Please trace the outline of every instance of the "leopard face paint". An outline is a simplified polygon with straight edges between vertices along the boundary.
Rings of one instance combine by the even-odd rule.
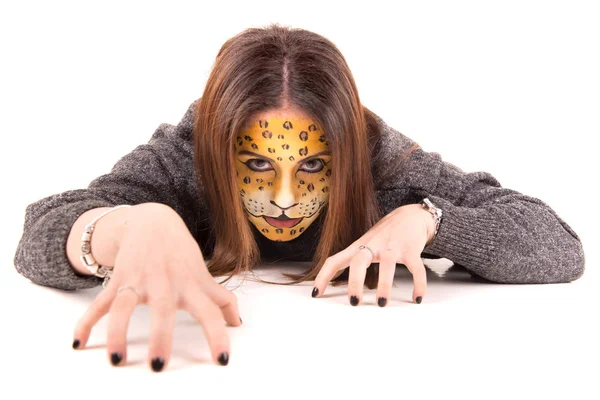
[[[331,155],[325,135],[313,120],[302,113],[294,112],[271,112],[250,120],[242,130],[238,133],[234,147],[238,189],[245,210],[251,223],[267,238],[274,241],[290,241],[301,235],[316,218],[328,201],[331,171],[330,167]]]

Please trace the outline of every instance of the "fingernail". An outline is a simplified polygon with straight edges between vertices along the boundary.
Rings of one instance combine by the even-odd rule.
[[[386,305],[387,301],[388,300],[384,297],[379,297],[378,302],[378,304],[380,307],[384,307]]]
[[[72,345],[73,349],[77,349],[79,347],[80,343],[79,339],[76,339],[74,340]]]
[[[422,296],[418,296],[416,299],[416,303],[420,304],[422,300]]]
[[[156,357],[152,359],[151,366],[154,372],[159,372],[163,369],[164,365],[164,360],[160,357]]]
[[[121,353],[117,352],[115,352],[111,354],[111,363],[115,366],[117,366],[120,362],[122,360],[122,356]]]
[[[359,301],[358,297],[353,295],[352,297],[351,295],[350,302],[353,307],[354,306],[358,305]]]
[[[229,357],[228,352],[224,352],[220,354],[218,358],[218,362],[222,365],[227,365]]]
[[[240,323],[243,324],[243,322],[241,318],[242,317],[239,317]]]
[[[317,296],[319,291],[317,287],[314,287],[312,292],[312,296],[313,298]]]

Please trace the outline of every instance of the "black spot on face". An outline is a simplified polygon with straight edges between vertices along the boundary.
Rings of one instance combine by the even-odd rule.
[[[263,186],[259,186],[258,190],[259,189],[261,191],[265,190],[264,189],[264,187]]]
[[[261,178],[256,178],[256,182],[258,183],[262,183],[263,181],[263,179]]]
[[[252,143],[251,146],[254,150],[258,150],[258,146],[254,143]]]
[[[282,148],[285,150],[289,149],[289,144],[284,144],[283,143]]]
[[[328,186],[325,187],[321,190],[325,193],[329,192],[328,191]]]
[[[290,156],[289,159],[290,161],[294,161],[294,157],[292,156]]]
[[[281,157],[277,157],[278,162],[279,161],[282,161],[284,159]]]
[[[308,153],[308,149],[306,145],[304,148],[300,148],[299,151],[299,155],[302,156],[306,156]]]
[[[282,134],[278,134],[278,139],[284,139],[284,135]]]
[[[326,176],[329,176],[327,177],[331,176],[331,169],[329,169],[328,171],[327,169]]]
[[[319,138],[320,143],[321,142],[324,142],[326,139],[325,135],[321,135]]]
[[[259,120],[259,124],[260,128],[267,128],[268,126],[268,121]]]
[[[238,146],[242,146],[243,145],[243,141],[241,137],[238,136],[237,138],[237,142]]]
[[[253,140],[250,136],[246,135],[245,137],[244,135],[244,139],[247,141],[251,141]]]
[[[276,231],[277,234],[281,234],[283,233],[283,229],[279,228],[277,228]]]
[[[272,136],[272,132],[267,130],[262,132],[262,136],[267,139],[270,139]]]
[[[311,124],[308,128],[309,131],[316,131],[317,129],[316,125],[315,124]]]
[[[271,153],[275,153],[275,149],[273,148],[268,148],[268,152]]]
[[[292,129],[293,127],[292,123],[289,121],[285,121],[283,125],[283,127],[287,130]]]
[[[314,186],[311,182],[307,187],[308,191],[311,192],[314,190]]]
[[[299,134],[299,139],[303,141],[307,141],[308,139],[308,133],[305,131],[301,131]]]
[[[250,177],[246,176],[247,177],[244,177],[243,181],[245,184],[249,184],[251,181]]]

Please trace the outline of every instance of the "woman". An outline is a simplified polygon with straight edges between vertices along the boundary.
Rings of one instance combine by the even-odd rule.
[[[184,308],[202,323],[215,361],[227,365],[230,346],[223,321],[235,327],[241,325],[235,295],[215,281],[213,277],[250,271],[258,262],[288,260],[311,261],[310,269],[302,275],[289,275],[292,284],[314,279],[313,297],[321,297],[330,281],[347,282],[350,305],[361,303],[364,282],[369,289],[377,288],[378,305],[384,307],[391,291],[396,264],[404,264],[414,276],[413,302],[421,303],[426,287],[426,274],[421,256],[448,258],[474,276],[500,283],[553,283],[577,280],[584,272],[584,255],[578,235],[543,201],[503,187],[489,172],[466,173],[436,153],[428,153],[361,104],[354,80],[345,60],[333,43],[312,32],[272,25],[263,29],[248,29],[225,42],[217,56],[202,96],[193,102],[178,125],[161,124],[149,140],[118,161],[110,173],[94,179],[86,189],[72,190],[47,197],[27,206],[23,235],[15,255],[15,266],[21,274],[39,284],[68,290],[106,285],[76,326],[73,347],[83,348],[96,321],[110,312],[107,348],[112,365],[123,365],[126,357],[126,333],[129,316],[138,303],[150,304],[153,315],[148,363],[158,372],[168,363],[176,309]]]

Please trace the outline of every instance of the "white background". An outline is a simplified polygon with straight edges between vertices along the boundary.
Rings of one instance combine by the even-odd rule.
[[[283,398],[361,398],[382,395],[395,398],[556,397],[590,398],[597,397],[598,341],[596,296],[597,282],[597,137],[600,133],[600,13],[596,1],[522,1],[335,2],[308,1],[184,2],[63,2],[2,2],[0,6],[0,122],[2,137],[3,222],[1,227],[2,381],[0,397],[19,390],[22,395],[60,395],[68,398],[137,396],[156,398],[170,394],[198,398],[208,395]],[[339,296],[311,299],[311,285],[282,288],[246,283],[238,294],[244,326],[230,329],[232,348],[227,368],[211,364],[205,337],[189,315],[181,314],[174,339],[176,351],[166,371],[155,375],[144,362],[149,335],[147,310],[140,306],[132,318],[128,366],[112,368],[105,353],[105,320],[92,333],[89,350],[74,352],[70,347],[74,325],[98,291],[94,289],[69,293],[34,285],[16,273],[11,261],[22,231],[25,206],[44,196],[86,186],[92,179],[107,172],[118,159],[149,138],[161,122],[176,124],[192,101],[200,96],[213,61],[223,41],[248,27],[257,27],[272,22],[312,30],[334,41],[352,69],[363,103],[396,129],[466,171],[490,171],[504,186],[544,200],[581,236],[586,256],[586,274],[576,282],[554,285],[501,285],[472,283],[467,276],[452,273],[446,281],[432,275],[422,305],[411,304],[411,274],[398,273],[392,302],[384,310],[376,306],[375,291],[365,291],[365,304],[349,307],[346,288],[327,289]]]

